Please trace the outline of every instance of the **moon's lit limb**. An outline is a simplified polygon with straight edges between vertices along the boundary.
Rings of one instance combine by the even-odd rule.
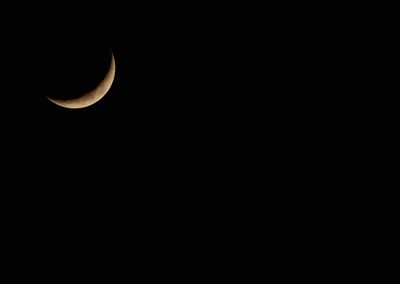
[[[116,68],[115,59],[113,54],[111,51],[111,62],[110,67],[107,73],[104,78],[96,88],[89,92],[78,98],[66,100],[52,99],[47,97],[50,101],[62,107],[74,109],[84,108],[96,103],[105,96],[110,89],[113,83],[115,76]]]

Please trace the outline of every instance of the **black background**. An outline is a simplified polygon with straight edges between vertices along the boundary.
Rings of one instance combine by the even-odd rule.
[[[232,182],[232,170],[238,158],[236,145],[241,135],[235,132],[242,111],[235,107],[237,83],[230,75],[235,61],[229,45],[220,45],[229,30],[210,18],[214,10],[210,9],[207,17],[198,7],[148,6],[135,7],[131,2],[127,8],[115,4],[90,10],[80,6],[66,7],[57,3],[57,7],[47,7],[38,13],[37,7],[29,19],[12,30],[6,29],[3,50],[3,69],[8,71],[2,79],[3,85],[1,109],[3,183],[4,193],[14,198],[3,198],[14,208],[10,214],[38,227],[42,225],[56,231],[79,230],[81,235],[99,228],[108,228],[104,234],[129,237],[132,229],[140,245],[150,243],[150,249],[173,247],[164,242],[185,242],[173,236],[180,231],[199,236],[197,224],[210,226],[217,231],[227,209],[220,204],[234,204],[226,201],[237,196],[227,184]],[[81,80],[82,86],[75,82],[76,76],[83,78],[82,70],[94,71],[89,63],[98,64],[96,59],[107,65],[106,58],[100,56],[110,50],[114,53],[116,64],[116,78],[109,93],[95,105],[79,110],[64,109],[50,102],[46,97],[49,91],[56,97],[57,89],[64,95],[74,92],[74,87],[85,88],[87,83]],[[94,83],[93,73],[88,72],[88,84]],[[66,78],[71,78],[71,85],[65,85]],[[190,242],[191,237],[182,237]],[[169,238],[168,231],[174,232]]]
[[[240,115],[232,106],[236,98],[227,88],[232,82],[228,71],[232,66],[230,46],[220,44],[229,33],[223,21],[219,24],[216,10],[212,9],[205,15],[204,8],[191,6],[184,9],[168,5],[138,5],[129,8],[116,4],[111,6],[97,7],[88,7],[73,5],[49,7],[33,14],[16,30],[7,30],[2,48],[5,54],[3,63],[8,73],[4,81],[6,87],[2,93],[2,119],[5,133],[4,141],[9,153],[10,168],[26,168],[29,175],[37,170],[41,174],[32,174],[34,180],[39,184],[71,188],[126,187],[151,183],[159,186],[175,184],[195,186],[206,183],[207,178],[223,170],[219,165],[229,156],[231,141],[227,141],[226,135],[235,128],[235,116]],[[46,94],[73,96],[75,89],[88,88],[97,81],[92,78],[102,73],[110,49],[113,53],[116,61],[116,77],[110,92],[98,103],[85,109],[71,110],[58,107],[46,98]],[[85,83],[85,70],[89,79]]]
[[[306,167],[310,157],[307,147],[319,146],[325,138],[312,129],[314,137],[307,134],[310,123],[301,119],[305,114],[315,121],[315,117],[302,106],[306,104],[299,90],[308,91],[298,74],[308,72],[293,60],[293,45],[298,53],[297,42],[285,44],[267,34],[268,49],[259,56],[251,57],[252,48],[245,49],[246,40],[237,36],[240,31],[241,13],[231,13],[228,6],[218,7],[214,5],[130,4],[125,7],[114,2],[103,6],[64,5],[56,2],[54,7],[35,4],[29,16],[13,13],[10,22],[2,18],[3,42],[3,69],[8,73],[2,77],[3,89],[1,93],[2,184],[3,192],[16,196],[15,204],[8,214],[13,217],[22,214],[21,219],[37,228],[41,225],[53,231],[56,240],[68,233],[88,247],[106,235],[112,235],[118,239],[112,245],[125,252],[125,242],[141,248],[150,258],[168,250],[162,263],[169,263],[169,256],[177,255],[178,248],[188,253],[182,260],[206,256],[207,263],[215,259],[217,270],[229,258],[238,252],[237,244],[252,244],[235,238],[247,233],[253,241],[253,228],[267,229],[279,242],[286,237],[285,245],[294,243],[289,237],[299,234],[304,227],[302,218],[298,222],[303,227],[286,235],[287,222],[281,219],[293,220],[306,206],[298,200],[316,198],[313,194],[306,195],[299,187],[308,184],[308,176],[322,176]],[[63,109],[48,101],[45,96],[48,90],[56,91],[60,73],[70,77],[82,69],[78,66],[93,54],[101,54],[110,48],[116,57],[116,77],[111,90],[100,102],[86,109],[76,110]],[[267,92],[256,90],[243,74],[253,72],[253,81],[261,79]],[[256,70],[240,66],[243,59],[255,65]],[[74,84],[60,87],[64,94],[69,87],[73,93]],[[310,210],[310,216],[321,215],[320,211]],[[266,33],[258,33],[255,37],[261,41]],[[297,80],[288,80],[290,71]],[[274,230],[272,222],[283,229]],[[315,184],[319,189],[319,180],[312,178]],[[263,56],[268,59],[266,64],[261,61]],[[25,5],[24,10],[29,12],[31,8]],[[266,98],[263,103],[257,96]]]

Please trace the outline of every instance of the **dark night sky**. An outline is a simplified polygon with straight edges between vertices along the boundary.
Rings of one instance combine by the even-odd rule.
[[[117,208],[132,208],[118,205],[127,201],[156,212],[173,204],[191,207],[205,199],[214,204],[224,196],[225,185],[238,159],[238,144],[245,138],[238,128],[248,126],[241,123],[246,114],[239,105],[243,97],[236,85],[241,83],[232,76],[236,68],[237,56],[233,51],[236,45],[224,44],[225,38],[231,29],[227,23],[215,24],[210,15],[192,12],[184,13],[179,10],[147,7],[125,17],[119,11],[107,26],[104,15],[102,21],[93,21],[99,13],[84,21],[78,21],[76,14],[53,21],[32,21],[17,33],[19,40],[14,42],[10,33],[2,46],[4,51],[3,68],[8,71],[3,92],[0,117],[2,122],[3,163],[14,187],[25,189],[24,196],[29,203],[29,197],[57,200],[53,206],[71,199],[73,203],[83,200],[83,205],[91,203],[92,198],[104,199],[102,203],[113,207],[110,200],[114,200]],[[116,61],[116,77],[110,92],[98,103],[85,109],[69,110],[57,106],[47,100],[45,94],[48,89],[56,91],[60,78],[56,74],[72,75],[68,73],[75,65],[80,73],[79,59],[87,65],[87,57],[99,58],[108,48],[113,51]],[[74,86],[58,86],[63,93],[74,92]],[[39,190],[26,192],[26,180],[30,187]],[[224,188],[221,192],[212,190],[216,187]],[[86,65],[83,69],[93,71]],[[92,72],[86,76],[91,80]]]
[[[311,140],[305,129],[310,126],[299,119],[305,114],[302,89],[284,73],[294,63],[286,59],[291,52],[267,50],[260,56],[251,57],[252,47],[245,51],[246,40],[237,36],[241,23],[240,13],[230,13],[227,6],[220,9],[212,5],[173,6],[169,3],[140,5],[127,2],[128,8],[106,0],[104,9],[92,10],[77,6],[70,9],[57,1],[48,5],[39,14],[40,6],[33,0],[35,8],[32,19],[12,17],[13,23],[2,23],[2,68],[7,73],[1,77],[2,87],[0,94],[2,193],[14,195],[14,206],[10,198],[1,198],[12,210],[5,210],[4,219],[21,215],[20,221],[12,222],[18,229],[23,228],[20,243],[42,249],[40,243],[28,241],[33,235],[45,242],[53,239],[56,244],[50,248],[57,256],[59,247],[71,248],[75,239],[84,247],[94,246],[98,256],[104,252],[104,244],[110,245],[113,251],[127,252],[133,245],[134,252],[125,254],[137,259],[137,250],[142,249],[147,257],[159,261],[162,265],[171,263],[178,275],[187,269],[170,261],[176,255],[188,266],[203,268],[213,267],[219,270],[225,256],[235,262],[241,250],[236,249],[238,243],[244,243],[246,252],[251,242],[243,242],[241,234],[253,236],[253,228],[262,228],[261,224],[267,223],[268,232],[278,232],[274,238],[284,240],[284,246],[292,243],[293,232],[303,232],[305,218],[298,217],[305,207],[314,216],[322,216],[320,210],[310,210],[301,199],[314,200],[304,193],[314,183],[320,194],[319,172],[307,167],[310,157],[309,149],[325,140],[318,128]],[[63,86],[62,82],[74,66],[80,71],[88,70],[88,80],[92,80],[91,65],[79,67],[79,63],[94,62],[109,48],[114,52],[116,60],[116,77],[111,90],[99,103],[82,110],[70,110],[58,107],[45,98],[46,91],[59,89],[64,93],[73,92],[75,85]],[[283,233],[297,217],[302,228]],[[253,89],[252,80],[261,80],[263,87],[258,90]],[[241,66],[240,59],[256,65],[253,69]],[[322,161],[331,147],[317,151]],[[84,249],[71,256],[79,261]],[[322,162],[316,161],[315,166],[325,170]],[[40,223],[52,234],[43,234]],[[250,74],[251,80],[245,81],[243,73]],[[264,31],[255,37],[263,41]],[[276,43],[267,37],[268,47]],[[84,233],[97,227],[93,235]],[[190,259],[199,259],[200,265],[194,264]],[[153,269],[150,274],[165,275]],[[320,118],[307,113],[313,121]],[[84,88],[84,80],[75,86]],[[116,238],[102,240],[108,234]],[[186,253],[181,256],[176,252],[180,249]],[[269,58],[264,65],[261,56]],[[25,223],[31,223],[32,229],[26,228]],[[279,96],[282,104],[274,103]],[[231,265],[224,277],[232,272]],[[30,7],[24,5],[24,11],[30,11]],[[274,66],[273,61],[278,62],[280,69]],[[270,223],[278,223],[276,230]],[[58,239],[66,235],[67,241]],[[292,202],[298,204],[290,209]],[[297,190],[304,185],[306,190]]]
[[[3,46],[7,53],[4,63],[9,69],[9,76],[6,81],[8,93],[4,93],[2,120],[7,122],[5,140],[10,147],[18,147],[18,155],[32,167],[43,168],[43,172],[81,172],[81,179],[88,173],[104,173],[107,177],[107,170],[114,169],[128,170],[129,175],[149,176],[153,174],[175,178],[180,179],[199,174],[206,166],[204,162],[216,165],[215,153],[221,154],[229,145],[219,139],[232,127],[228,113],[231,95],[224,91],[225,70],[224,61],[227,50],[219,48],[220,33],[218,29],[207,27],[207,20],[198,21],[194,19],[194,13],[182,14],[177,11],[165,14],[165,9],[146,7],[134,16],[125,17],[118,13],[114,20],[106,17],[96,23],[92,18],[80,21],[70,18],[58,19],[51,28],[46,26],[46,21],[36,22],[22,30],[20,43]],[[112,49],[116,59],[116,77],[111,90],[100,102],[86,109],[70,110],[58,107],[45,98],[46,91],[59,89],[66,94],[74,92],[74,85],[63,85],[66,76],[72,76],[74,67],[80,72],[88,66],[80,67],[90,55],[99,59],[107,49]],[[35,40],[25,39],[26,34],[34,35]],[[110,19],[112,24],[108,23],[104,19]],[[67,19],[71,24],[65,25]]]

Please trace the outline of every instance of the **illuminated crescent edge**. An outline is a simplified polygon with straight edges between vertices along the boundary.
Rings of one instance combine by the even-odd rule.
[[[80,97],[67,100],[53,99],[46,97],[52,102],[59,106],[71,109],[75,109],[84,108],[94,104],[103,98],[107,93],[110,89],[113,83],[115,76],[116,68],[115,59],[113,54],[111,51],[111,63],[108,71],[104,78],[96,88]]]

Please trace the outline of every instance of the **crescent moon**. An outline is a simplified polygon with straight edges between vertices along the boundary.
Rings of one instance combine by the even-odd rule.
[[[64,100],[47,98],[52,102],[59,106],[71,109],[75,109],[84,108],[94,104],[103,98],[107,94],[111,87],[113,83],[115,76],[115,71],[116,67],[115,60],[113,53],[111,51],[111,63],[109,69],[104,78],[96,88],[80,97],[72,99]]]

